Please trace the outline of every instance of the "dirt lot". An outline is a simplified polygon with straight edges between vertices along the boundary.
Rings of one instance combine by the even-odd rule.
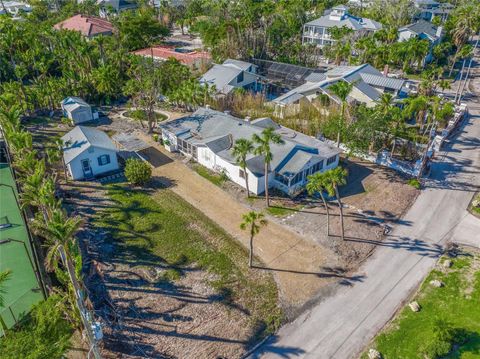
[[[278,193],[274,194],[272,207],[268,211],[273,219],[313,242],[330,249],[338,256],[338,263],[346,272],[353,271],[368,257],[383,238],[385,226],[392,227],[402,216],[413,202],[418,194],[418,190],[407,184],[407,179],[395,171],[360,160],[352,158],[344,160],[342,164],[348,171],[347,185],[339,189],[344,207],[345,242],[340,239],[340,220],[338,206],[335,200],[329,201],[330,215],[330,231],[327,237],[327,223],[326,212],[323,204],[320,200],[309,198],[303,194],[294,199],[290,199]],[[265,210],[264,200],[260,197],[246,200],[244,189],[228,181],[221,186],[238,200],[258,210]]]

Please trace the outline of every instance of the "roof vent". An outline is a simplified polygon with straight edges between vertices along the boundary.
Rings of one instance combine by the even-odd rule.
[[[225,110],[224,113],[228,115],[232,114],[231,113],[231,111],[229,110]]]

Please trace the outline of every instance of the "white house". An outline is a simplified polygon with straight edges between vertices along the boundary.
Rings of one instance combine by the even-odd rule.
[[[383,74],[369,64],[365,64],[358,66],[339,66],[324,73],[313,73],[305,78],[305,83],[278,97],[271,102],[275,105],[276,114],[281,117],[287,113],[295,113],[299,108],[300,101],[306,100],[311,102],[319,97],[323,95],[328,97],[333,102],[340,103],[339,99],[334,96],[329,90],[329,87],[339,81],[345,81],[353,85],[352,90],[348,96],[347,101],[352,102],[363,103],[368,107],[374,107],[377,103],[383,93],[390,93],[396,98],[401,98],[407,96],[407,90],[405,87],[405,80],[388,77]]]
[[[330,30],[335,27],[340,28],[345,27],[352,30],[357,38],[378,30],[382,28],[381,24],[373,20],[365,18],[359,18],[349,14],[348,9],[345,5],[339,5],[325,12],[325,15],[315,20],[306,23],[303,28],[303,34],[302,41],[304,44],[313,43],[318,47],[323,47],[327,45],[331,45],[334,41],[331,36]]]
[[[82,99],[78,97],[66,97],[61,103],[61,107],[63,111],[63,115],[71,120],[73,124],[78,124],[90,121],[94,119],[92,111],[91,106]]]
[[[30,4],[24,2],[14,1],[3,1],[1,6],[0,7],[0,15],[4,14],[8,14],[12,16],[14,20],[15,19],[18,19],[22,12],[23,13],[29,13],[33,10]]]
[[[434,46],[438,44],[442,41],[443,34],[443,30],[442,26],[436,26],[429,22],[424,20],[420,20],[416,22],[403,27],[399,28],[398,33],[398,41],[400,42],[409,40],[411,38],[418,38],[421,40],[427,40],[430,45],[430,51],[422,62],[422,66],[431,61],[433,57],[432,52]]]
[[[265,192],[265,172],[263,156],[251,154],[247,155],[247,164],[246,173],[238,166],[232,152],[235,141],[242,138],[251,139],[254,134],[260,134],[265,128],[273,127],[276,133],[280,134],[285,143],[282,145],[272,144],[271,149],[273,156],[269,171],[269,187],[276,188],[290,195],[295,194],[302,190],[307,181],[307,176],[313,173],[334,168],[338,165],[340,150],[324,142],[285,127],[279,125],[269,118],[261,118],[251,121],[240,119],[225,113],[205,108],[201,108],[191,115],[164,123],[160,126],[165,147],[170,151],[179,151],[184,154],[191,157],[200,164],[216,172],[223,172],[234,182],[245,188],[245,177],[247,177],[250,191],[259,194]]]
[[[115,171],[119,169],[119,165],[117,159],[117,149],[112,141],[107,134],[102,131],[93,128],[82,126],[77,126],[62,137],[64,162],[72,179],[76,180],[92,178],[102,174]]]
[[[222,64],[216,64],[205,73],[200,79],[200,83],[204,83],[210,86],[215,86],[217,93],[220,94],[226,95],[233,91],[236,88],[242,88],[248,90],[255,90],[257,86],[257,81],[259,77],[257,73],[258,67],[253,64],[238,60],[228,59]]]
[[[442,22],[446,21],[450,13],[454,8],[452,4],[445,2],[438,2],[434,0],[414,0],[413,3],[415,8],[417,12],[415,16],[416,19],[422,19],[428,21],[432,21],[436,17],[440,18]]]

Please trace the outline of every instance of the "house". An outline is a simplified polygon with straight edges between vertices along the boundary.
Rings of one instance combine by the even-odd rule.
[[[96,36],[103,35],[111,35],[113,32],[113,25],[108,21],[97,17],[87,16],[79,14],[69,18],[53,26],[55,29],[60,30],[64,29],[65,30],[78,31],[84,36],[88,38],[92,38]]]
[[[353,87],[346,101],[352,102],[363,103],[368,107],[374,107],[383,93],[390,93],[395,97],[405,97],[407,93],[405,86],[405,80],[388,77],[383,74],[369,64],[364,64],[359,66],[339,66],[324,73],[312,73],[306,78],[306,82],[272,101],[278,116],[284,116],[287,112],[291,112],[295,113],[299,109],[300,101],[307,101],[311,102],[321,96],[327,96],[329,100],[340,103],[340,100],[333,95],[328,89],[328,87],[339,81],[345,81],[352,84]]]
[[[28,13],[32,11],[32,9],[31,5],[23,2],[15,1],[3,1],[2,4],[4,6],[0,6],[0,15],[4,14],[8,14],[12,16],[14,20],[20,17],[21,13]]]
[[[273,156],[268,173],[269,177],[268,186],[282,191],[290,195],[294,195],[303,189],[307,181],[307,176],[313,173],[334,168],[338,165],[340,150],[317,139],[279,125],[269,118],[260,118],[252,121],[240,119],[225,113],[212,110],[208,108],[201,108],[191,115],[164,123],[160,126],[165,147],[170,151],[179,151],[185,155],[189,156],[202,165],[214,171],[225,173],[231,180],[241,186],[245,187],[245,177],[247,177],[250,191],[259,194],[265,192],[265,172],[263,156],[251,154],[247,156],[247,164],[246,173],[238,166],[232,154],[232,148],[236,140],[244,138],[251,139],[254,134],[260,134],[265,128],[273,127],[286,143],[282,145],[272,143],[271,148]]]
[[[210,86],[215,86],[218,95],[227,95],[232,92],[235,88],[243,88],[243,89],[255,91],[257,87],[257,81],[259,77],[257,73],[257,66],[248,62],[238,60],[228,59],[222,64],[215,64],[199,79],[200,83],[204,83]]]
[[[73,124],[78,124],[90,121],[94,119],[92,111],[91,106],[82,99],[78,97],[66,97],[61,103],[61,109],[62,107],[64,117],[69,118]]]
[[[133,54],[146,57],[150,57],[157,61],[165,61],[170,58],[174,58],[185,65],[193,69],[199,69],[204,66],[208,66],[211,64],[212,60],[210,53],[203,51],[181,51],[173,47],[161,46],[157,46],[138,50],[133,52]]]
[[[99,175],[110,172],[115,171],[119,169],[117,158],[117,149],[112,141],[107,134],[102,131],[93,128],[82,126],[77,126],[62,137],[64,162],[72,179],[76,180],[92,178]]]
[[[418,38],[422,40],[428,40],[430,47],[430,51],[422,62],[422,66],[431,61],[433,56],[432,53],[433,47],[441,42],[443,35],[443,31],[442,26],[436,26],[429,22],[424,20],[420,20],[416,22],[403,27],[398,29],[398,41],[400,42],[409,40],[411,38]]]
[[[305,44],[313,43],[317,45],[317,47],[323,47],[327,45],[331,45],[334,41],[331,37],[330,30],[335,27],[339,28],[346,27],[354,31],[354,35],[356,38],[361,37],[378,30],[382,28],[382,24],[370,19],[356,17],[348,13],[348,8],[344,5],[339,5],[325,12],[325,15],[315,20],[306,23],[303,28],[303,33],[302,42]]]
[[[99,17],[106,18],[111,15],[115,16],[119,14],[124,11],[136,9],[138,6],[136,2],[132,0],[133,1],[123,0],[97,0],[97,4],[99,7]]]
[[[432,21],[435,17],[439,17],[442,22],[446,21],[450,13],[454,8],[452,4],[444,2],[438,2],[434,0],[414,0],[414,6],[416,10],[415,19],[420,19],[428,21]]]

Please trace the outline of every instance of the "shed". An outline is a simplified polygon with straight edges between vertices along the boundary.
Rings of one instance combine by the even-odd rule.
[[[64,116],[70,119],[73,124],[78,124],[86,122],[93,120],[93,115],[91,106],[86,102],[82,99],[78,97],[67,97],[61,102],[61,106],[63,111]]]
[[[118,170],[119,166],[117,158],[117,149],[114,143],[105,132],[89,127],[81,126],[77,126],[62,137],[64,161],[72,179],[76,180],[92,178],[100,175]]]

